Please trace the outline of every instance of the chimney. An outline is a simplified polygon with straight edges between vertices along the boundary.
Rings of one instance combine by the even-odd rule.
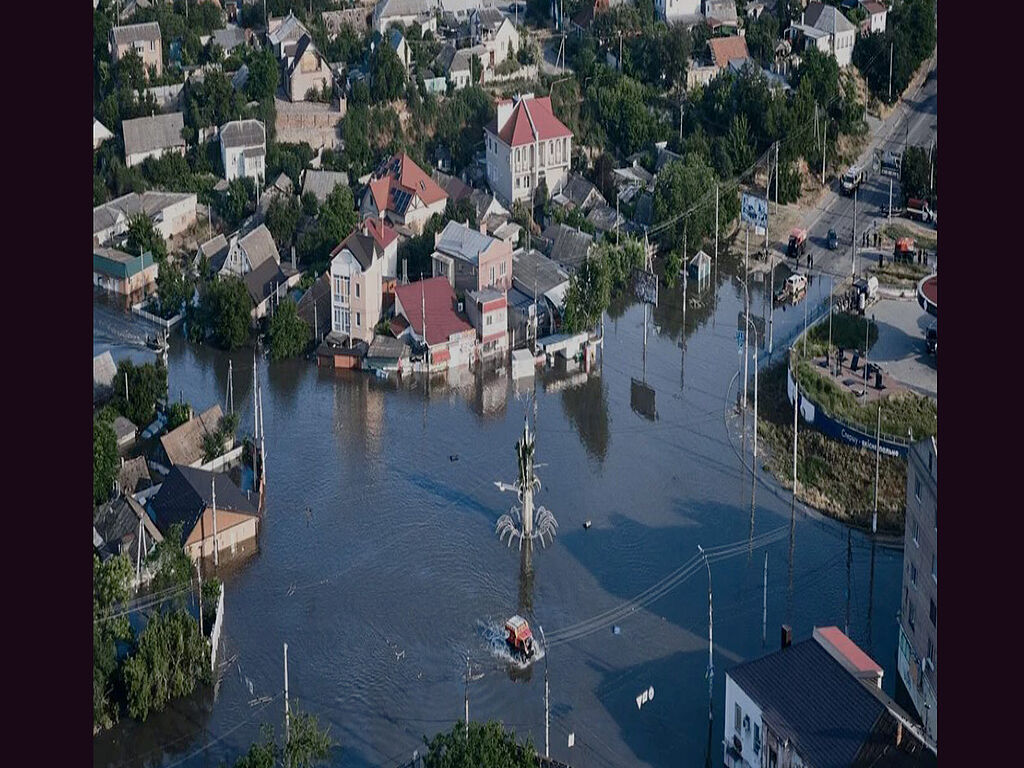
[[[514,107],[514,102],[509,99],[498,102],[497,107],[497,113],[496,126],[498,131],[501,130],[510,117]]]
[[[781,648],[784,649],[790,647],[792,643],[792,630],[791,626],[787,624],[783,624],[781,628]]]
[[[803,26],[805,22],[805,13],[802,9],[801,14],[800,22],[801,26]]]
[[[479,230],[482,234],[486,235],[488,234],[487,229],[486,221],[482,218],[479,222]]]

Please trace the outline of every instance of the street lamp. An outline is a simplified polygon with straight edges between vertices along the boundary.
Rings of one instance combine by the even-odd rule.
[[[709,582],[708,583],[709,607],[709,654],[708,665],[706,675],[708,679],[709,691],[709,728],[713,719],[713,701],[712,697],[713,689],[713,677],[714,673],[713,664],[713,623],[712,600],[712,587],[710,566],[706,554],[701,545],[698,544],[698,550],[703,559],[707,569]]]
[[[757,330],[749,316],[746,319],[748,328],[754,329],[755,344],[753,345],[754,353],[754,382],[755,386],[754,395],[754,429],[753,456],[756,465],[757,451],[758,423],[758,377]]]
[[[747,362],[749,355],[747,348],[747,337],[746,328],[744,328],[744,348],[743,352],[744,358],[743,388],[742,399],[742,407],[744,411],[747,406],[747,383],[748,379],[747,366]],[[741,279],[737,276],[733,277],[744,287],[745,303],[745,320],[749,324],[749,293],[747,284],[745,279]]]
[[[549,758],[549,687],[548,670],[547,649],[546,642],[542,625],[537,625],[541,636],[542,647],[544,652],[545,668],[545,759]]]

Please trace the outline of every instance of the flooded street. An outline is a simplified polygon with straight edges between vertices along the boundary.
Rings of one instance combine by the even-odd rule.
[[[713,759],[721,761],[725,672],[733,664],[779,647],[779,624],[791,623],[796,639],[809,636],[813,626],[838,625],[885,669],[884,689],[894,692],[901,556],[854,533],[849,571],[846,528],[791,509],[788,495],[754,481],[737,452],[744,449],[730,407],[736,397],[738,315],[744,292],[722,267],[716,285],[699,292],[690,284],[684,335],[681,288],[663,290],[644,341],[644,307],[614,305],[605,321],[606,344],[594,374],[546,372],[536,378],[538,503],[552,510],[560,526],[553,544],[525,554],[498,541],[494,525],[513,500],[492,483],[516,480],[515,451],[535,382],[463,375],[458,383],[382,380],[363,373],[320,371],[309,360],[260,365],[264,396],[268,495],[258,554],[226,572],[224,641],[217,660],[229,659],[216,693],[205,691],[140,725],[126,722],[94,739],[95,766],[214,766],[233,759],[257,737],[261,722],[283,727],[283,642],[288,642],[290,701],[329,724],[341,766],[397,766],[430,736],[463,717],[467,656],[473,669],[468,701],[472,719],[500,719],[544,750],[544,663],[514,680],[488,640],[497,624],[519,611],[547,633],[551,697],[551,755],[574,765],[699,765],[708,746],[707,657],[707,574],[696,547],[712,548],[715,649]],[[170,393],[201,410],[224,399],[230,357],[242,432],[252,432],[252,349],[228,354],[188,344],[175,332],[169,356]],[[94,354],[110,349],[115,359],[152,360],[144,341],[153,326],[97,302],[94,317]],[[804,315],[799,305],[774,313],[775,358]],[[762,315],[767,287],[751,280],[751,315]],[[762,640],[762,579],[768,553],[766,642]],[[828,288],[812,281],[806,300],[817,305]],[[638,711],[635,696],[651,685],[657,697]]]

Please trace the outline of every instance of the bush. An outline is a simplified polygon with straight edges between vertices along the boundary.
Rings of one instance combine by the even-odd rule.
[[[307,348],[311,341],[311,328],[298,316],[295,303],[290,299],[286,299],[277,306],[270,321],[267,334],[271,360],[278,361],[302,354]]]

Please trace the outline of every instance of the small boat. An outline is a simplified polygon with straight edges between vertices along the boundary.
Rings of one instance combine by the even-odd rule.
[[[161,336],[153,335],[146,338],[146,346],[158,352],[163,352],[167,350],[169,346],[166,333],[166,332]]]
[[[590,529],[592,525],[592,521],[588,519],[588,520],[585,521],[583,525],[584,529]]]
[[[536,652],[536,646],[528,623],[522,616],[514,615],[505,622],[506,642],[514,656],[524,661],[531,661]]]

